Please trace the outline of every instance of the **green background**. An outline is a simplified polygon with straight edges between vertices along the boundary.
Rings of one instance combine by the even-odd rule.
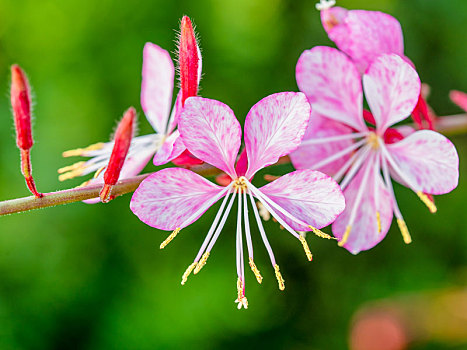
[[[247,294],[250,304],[248,311],[238,311],[233,302],[236,296],[235,243],[235,214],[231,216],[204,270],[181,288],[180,277],[194,257],[216,212],[211,210],[177,237],[163,252],[157,248],[167,234],[142,224],[129,210],[130,194],[105,205],[75,204],[0,218],[0,349],[248,349],[252,348],[345,350],[352,316],[367,301],[467,286],[467,238],[465,160],[467,137],[460,135],[452,138],[460,154],[461,183],[453,193],[435,198],[439,211],[432,216],[411,191],[396,185],[395,190],[414,242],[406,247],[395,224],[382,244],[354,257],[331,241],[309,238],[315,261],[307,263],[300,244],[271,221],[264,224],[286,281],[286,291],[280,292],[255,228],[256,263],[264,275],[263,285],[257,285],[252,274],[247,274]],[[40,191],[53,191],[80,184],[83,178],[59,184],[55,170],[71,162],[61,157],[61,151],[108,139],[117,120],[130,104],[141,112],[139,101],[143,44],[150,40],[173,53],[175,33],[182,15],[191,15],[198,28],[203,54],[202,95],[228,103],[242,122],[250,107],[262,97],[278,91],[297,90],[294,74],[295,64],[302,51],[316,45],[332,45],[321,26],[314,1],[270,0],[127,1],[95,0],[48,1],[0,0],[0,88],[0,199],[28,196],[20,171],[8,96],[10,64],[19,63],[28,74],[35,94],[35,144],[32,154],[36,182]],[[463,0],[395,0],[353,1],[337,1],[343,7],[385,11],[399,18],[404,31],[406,55],[416,64],[422,80],[432,86],[431,105],[441,116],[461,112],[448,99],[449,89],[467,90],[467,2]],[[465,345],[431,341],[414,345],[414,349],[466,349]],[[139,134],[151,133],[151,128],[140,112]],[[279,175],[291,170],[291,166],[281,166],[267,171]],[[155,170],[151,162],[146,171]]]

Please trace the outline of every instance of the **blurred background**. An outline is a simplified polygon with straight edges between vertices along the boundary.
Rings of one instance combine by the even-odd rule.
[[[467,349],[467,260],[466,171],[467,134],[451,137],[460,154],[461,182],[453,193],[435,198],[439,212],[432,216],[411,191],[396,185],[397,198],[415,242],[406,247],[395,224],[384,241],[374,249],[354,256],[330,241],[309,237],[315,261],[308,263],[299,244],[273,222],[264,224],[286,282],[286,291],[280,292],[266,253],[254,229],[255,260],[264,277],[263,285],[256,284],[253,274],[247,274],[248,311],[236,310],[235,219],[232,214],[204,270],[181,287],[181,276],[194,257],[216,212],[211,210],[183,232],[162,252],[158,247],[168,234],[142,224],[129,210],[130,194],[105,205],[75,204],[0,218],[0,349],[305,349],[340,350],[349,348],[371,350],[362,343],[382,341],[375,349],[408,349],[451,350]],[[35,97],[35,145],[32,151],[34,174],[39,191],[47,192],[79,185],[84,178],[60,183],[55,170],[71,163],[60,152],[108,139],[123,111],[132,104],[140,111],[139,133],[153,132],[142,114],[139,101],[143,44],[150,40],[173,53],[175,33],[183,14],[191,16],[197,26],[203,51],[202,95],[228,103],[242,122],[251,105],[268,94],[297,89],[294,76],[295,64],[302,51],[317,45],[332,45],[321,26],[314,1],[278,0],[119,1],[69,0],[0,0],[0,93],[0,199],[28,196],[20,171],[8,96],[10,64],[19,63],[28,73]],[[431,85],[430,103],[440,116],[462,112],[447,99],[450,89],[467,90],[467,1],[463,0],[352,0],[337,2],[344,7],[386,11],[399,19],[404,30],[406,55],[415,63],[423,82]],[[281,174],[292,169],[288,165],[269,169],[268,174]],[[156,170],[151,162],[146,171]]]

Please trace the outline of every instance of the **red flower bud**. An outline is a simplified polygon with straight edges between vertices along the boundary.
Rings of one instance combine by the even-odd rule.
[[[198,91],[199,75],[199,70],[201,62],[201,58],[194,30],[190,18],[187,16],[183,16],[181,23],[181,27],[179,49],[179,66],[181,90],[181,101],[183,106],[187,98],[192,96],[196,96]]]
[[[136,117],[136,110],[131,106],[125,113],[117,128],[114,139],[114,144],[107,168],[104,174],[104,186],[100,193],[101,202],[107,203],[112,199],[111,192],[112,188],[117,182],[129,150],[134,130],[134,124]]]
[[[30,155],[30,150],[33,145],[31,126],[31,117],[32,113],[31,106],[30,89],[28,81],[25,74],[18,65],[13,65],[11,68],[12,79],[10,95],[16,132],[16,142],[21,154],[21,170],[27,185],[32,194],[40,199],[43,195],[37,191],[32,174]]]

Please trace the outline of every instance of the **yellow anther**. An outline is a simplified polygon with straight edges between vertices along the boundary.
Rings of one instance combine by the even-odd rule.
[[[80,169],[78,169],[64,173],[58,177],[59,181],[63,181],[77,177],[82,175],[84,170],[84,168]]]
[[[328,239],[337,239],[333,237],[310,225],[307,226],[312,230],[312,231],[315,235],[321,238]]]
[[[431,213],[435,213],[437,212],[437,208],[433,201],[431,201],[429,197],[427,195],[420,191],[416,192],[418,196],[421,200],[428,208]]]
[[[244,285],[242,279],[239,277],[238,276],[237,283],[237,299],[234,301],[239,304],[237,306],[239,310],[243,307],[246,309],[248,308],[248,301],[244,293]]]
[[[84,166],[86,162],[82,161],[75,163],[71,165],[58,169],[58,173],[60,174],[75,170],[84,168]]]
[[[77,186],[77,188],[79,188],[84,187],[88,185],[91,181],[92,180],[88,180]]]
[[[93,177],[93,178],[97,178],[100,174],[102,171],[106,169],[107,165],[103,166],[96,171]]]
[[[85,148],[80,148],[66,151],[62,153],[62,156],[65,157],[79,156],[83,156],[83,153],[90,151],[98,150],[103,148],[105,144],[106,143],[95,143],[97,144],[93,144]]]
[[[251,268],[252,272],[253,272],[256,278],[258,283],[261,284],[263,278],[253,260],[254,259],[250,257],[249,260],[249,264]]]
[[[200,273],[199,272],[206,264],[208,257],[209,259],[210,252],[205,252],[200,260],[197,264],[195,269],[194,270],[194,274]]]
[[[160,249],[164,249],[177,235],[180,232],[181,228],[177,228],[160,244]]]
[[[376,213],[376,217],[377,223],[378,233],[381,233],[382,231],[381,220],[380,213],[378,210]]]
[[[195,262],[190,265],[189,266],[184,273],[182,277],[181,285],[184,285],[187,281],[188,277],[191,273],[197,264],[197,262]]]
[[[301,242],[305,252],[308,260],[311,261],[312,261],[312,254],[304,236],[300,235],[299,238],[300,242]]]
[[[372,132],[370,132],[367,137],[367,144],[372,148],[375,150],[377,150],[379,147],[379,138],[376,133]]]
[[[278,281],[279,288],[282,292],[285,288],[285,282],[280,272],[279,266],[277,264],[273,266],[275,267],[274,268],[277,281]]]
[[[412,241],[411,237],[406,224],[404,220],[400,219],[397,219],[397,222],[402,235],[403,239],[406,244],[410,244]]]
[[[259,211],[259,215],[261,216],[264,221],[266,221],[270,220],[271,216],[269,212],[264,206],[261,202],[258,201],[256,204]]]
[[[352,227],[350,225],[346,227],[346,230],[342,238],[338,243],[338,247],[339,246],[341,247],[345,245],[347,241],[351,231]]]

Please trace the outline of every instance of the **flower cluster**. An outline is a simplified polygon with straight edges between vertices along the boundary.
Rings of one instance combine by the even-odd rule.
[[[152,227],[171,232],[160,246],[162,250],[185,228],[197,220],[211,207],[222,202],[196,256],[183,274],[181,284],[185,285],[191,273],[196,274],[205,266],[236,202],[236,279],[238,308],[247,308],[245,259],[258,283],[262,283],[263,277],[254,259],[250,210],[266,249],[280,290],[285,290],[285,282],[261,220],[271,216],[302,245],[308,260],[313,260],[306,238],[307,231],[326,239],[336,239],[339,245],[354,254],[370,249],[384,239],[395,217],[405,243],[410,243],[412,239],[395,196],[393,180],[413,191],[432,213],[438,211],[433,196],[448,193],[458,186],[459,160],[455,147],[446,137],[435,131],[438,119],[426,100],[427,96],[413,63],[404,54],[402,30],[398,20],[387,14],[373,11],[349,10],[335,6],[335,0],[322,0],[317,5],[324,29],[337,48],[319,46],[303,52],[296,65],[296,79],[300,92],[280,92],[267,96],[254,105],[246,116],[243,135],[241,126],[230,107],[219,101],[198,96],[202,67],[201,53],[191,20],[186,16],[181,19],[177,69],[167,51],[152,43],[147,43],[143,50],[141,105],[147,119],[157,133],[133,138],[137,110],[130,108],[126,111],[111,142],[94,144],[88,147],[64,152],[64,157],[81,156],[91,158],[60,169],[59,179],[64,180],[95,172],[94,177],[75,191],[89,191],[86,196],[76,196],[77,200],[107,203],[117,195],[113,191],[121,179],[128,181],[141,172],[152,157],[156,167],[171,162],[182,167],[164,168],[145,177],[133,194],[129,208],[141,221]],[[38,193],[31,172],[30,150],[32,146],[30,86],[24,72],[16,65],[12,65],[11,99],[23,174],[38,208],[52,202],[52,194]],[[271,182],[259,188],[252,180],[261,169],[276,164],[280,159],[288,159],[297,170],[279,177],[267,177]],[[467,111],[467,94],[453,90],[451,99]],[[200,168],[212,170],[217,184],[198,174]],[[175,71],[179,71],[180,89],[173,102]],[[333,237],[320,229],[332,224]],[[412,115],[414,125],[399,125]],[[69,190],[63,197],[63,203],[70,203]],[[369,109],[364,109],[364,96]],[[100,191],[88,190],[97,186]]]

